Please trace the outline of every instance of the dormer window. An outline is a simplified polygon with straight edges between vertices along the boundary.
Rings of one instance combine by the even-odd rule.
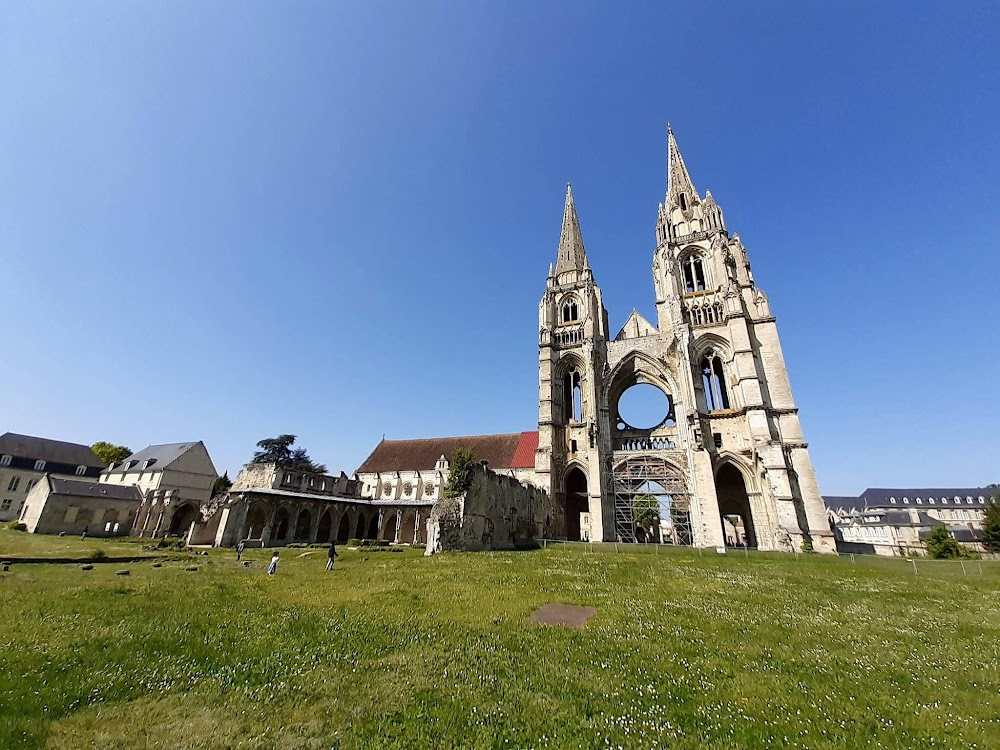
[[[129,470],[138,464],[138,460],[129,460],[124,463],[123,470],[125,471]]]
[[[149,458],[151,459],[147,459],[143,462],[142,469],[144,470],[154,465],[157,459],[153,458]]]
[[[38,460],[35,462],[34,469],[36,471],[44,471],[46,463],[44,460]]]
[[[86,472],[87,467],[84,465],[79,465],[76,469],[75,474],[78,476],[83,476]]]
[[[5,467],[10,466],[12,458],[10,455],[4,455],[0,457],[0,465]]]
[[[702,258],[696,255],[690,255],[682,263],[684,279],[684,290],[686,294],[691,294],[696,292],[705,291],[707,287],[706,280]]]
[[[567,299],[562,306],[562,314],[561,318],[563,323],[572,322],[579,320],[579,310],[577,301],[574,299]]]

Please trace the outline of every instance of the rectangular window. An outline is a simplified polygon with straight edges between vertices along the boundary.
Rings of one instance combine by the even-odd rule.
[[[26,487],[25,493],[30,492],[33,487],[37,482],[37,480],[32,479],[27,482]]]
[[[76,468],[76,474],[77,476],[81,476],[85,474],[87,466],[81,465]]]
[[[723,446],[723,439],[721,433],[713,433],[714,442],[716,449],[721,449]]]
[[[8,491],[16,491],[19,485],[20,478],[16,476],[12,477],[8,485]]]
[[[12,457],[9,455],[3,455],[0,459],[0,466],[10,466],[11,461]]]
[[[9,511],[13,501],[11,498],[5,498],[0,505],[0,512],[5,512]]]
[[[44,471],[46,462],[43,460],[38,460],[35,462],[34,469],[36,471]]]

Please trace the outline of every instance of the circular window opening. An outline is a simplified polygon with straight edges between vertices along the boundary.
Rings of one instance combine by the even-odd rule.
[[[658,388],[650,384],[637,384],[628,388],[621,396],[618,403],[618,412],[620,420],[618,424],[619,429],[625,429],[629,427],[644,430],[655,428],[665,421],[670,414],[671,406],[669,397]]]

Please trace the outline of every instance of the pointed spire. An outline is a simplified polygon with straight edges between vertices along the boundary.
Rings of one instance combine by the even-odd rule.
[[[693,201],[698,199],[698,195],[689,175],[670,124],[668,122],[668,136],[667,185],[666,204],[669,209],[680,204],[679,196],[683,194],[685,198],[683,208],[689,206]]]
[[[555,270],[556,274],[571,270],[583,270],[587,263],[586,254],[583,242],[582,235],[573,197],[571,185],[567,182],[567,187],[563,220]]]

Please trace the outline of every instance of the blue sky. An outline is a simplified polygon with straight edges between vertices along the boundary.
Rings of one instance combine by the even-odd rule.
[[[748,249],[757,282],[769,295],[823,492],[854,494],[868,486],[967,486],[999,481],[998,326],[1000,10],[992,3],[758,3],[176,2],[6,2],[0,5],[0,261],[7,326],[0,380],[0,428],[88,443],[102,438],[132,446],[202,438],[220,470],[237,471],[260,438],[289,431],[330,469],[352,471],[380,439],[529,430],[537,423],[537,304],[556,249],[566,180],[572,181],[590,259],[615,331],[634,307],[652,317],[651,260],[656,207],[665,190],[665,123],[671,121],[697,189],[711,189]]]

